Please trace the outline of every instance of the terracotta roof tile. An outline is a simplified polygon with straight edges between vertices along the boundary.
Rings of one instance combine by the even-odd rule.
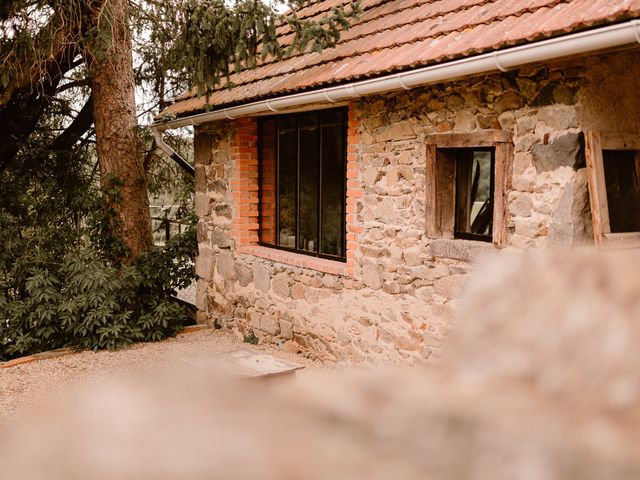
[[[208,104],[214,108],[244,103],[303,90],[334,85],[396,71],[400,71],[503,48],[509,46],[577,31],[594,26],[640,17],[640,0],[363,0],[361,4],[364,10],[360,16],[342,36],[337,45],[320,53],[302,53],[280,61],[269,59],[255,69],[231,74],[232,88],[221,86],[208,97]],[[163,112],[178,115],[191,114],[205,109],[206,100],[188,92]],[[319,19],[334,6],[342,4],[348,0],[321,0],[298,12],[300,18]],[[281,42],[288,43],[291,39],[288,26],[280,26],[278,30]]]

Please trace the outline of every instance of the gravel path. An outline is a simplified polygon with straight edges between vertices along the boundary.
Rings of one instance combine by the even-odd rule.
[[[54,358],[45,359],[0,370],[0,424],[6,423],[35,402],[49,395],[62,392],[74,385],[89,385],[115,375],[142,369],[154,370],[159,368],[168,367],[188,357],[223,353],[243,349],[261,351],[288,362],[306,367],[296,373],[298,380],[306,380],[320,370],[327,370],[335,367],[310,360],[301,356],[280,351],[268,346],[254,345],[238,342],[230,333],[211,329],[204,329],[181,334],[176,337],[160,342],[136,344],[126,349],[115,351],[86,351]]]

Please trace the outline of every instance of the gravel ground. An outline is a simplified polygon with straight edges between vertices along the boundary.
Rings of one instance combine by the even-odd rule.
[[[137,370],[167,368],[192,356],[198,356],[223,353],[243,349],[265,352],[279,359],[306,367],[295,374],[298,381],[305,381],[321,370],[333,369],[338,367],[316,362],[298,355],[280,351],[268,346],[254,345],[239,342],[229,333],[218,330],[206,329],[181,334],[176,337],[160,342],[137,344],[119,351],[86,351],[54,358],[45,359],[0,370],[0,424],[5,423],[39,400],[64,391],[75,385],[89,385],[93,382],[99,382],[113,376]]]

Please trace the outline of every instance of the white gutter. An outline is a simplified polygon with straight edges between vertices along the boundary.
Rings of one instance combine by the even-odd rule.
[[[267,113],[273,113],[310,104],[344,102],[355,98],[403,89],[408,90],[417,87],[475,75],[504,71],[529,64],[558,59],[564,57],[583,54],[640,42],[640,20],[634,20],[620,24],[596,29],[466,58],[454,61],[339,86],[295,94],[207,112],[173,120],[156,122],[151,126],[159,146],[165,151],[175,152],[163,142],[160,132],[171,129],[200,124],[213,121]]]

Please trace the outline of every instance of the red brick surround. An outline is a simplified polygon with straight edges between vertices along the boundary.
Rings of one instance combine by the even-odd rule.
[[[356,224],[356,201],[363,196],[363,192],[358,164],[358,159],[357,148],[360,143],[360,120],[358,120],[354,102],[349,104],[348,111],[347,152],[347,179],[346,202],[346,239],[347,243],[346,254],[348,270],[352,276],[355,265],[355,255],[359,245],[359,236],[363,229]]]
[[[259,220],[259,206],[258,139],[257,123],[256,118],[249,117],[236,120],[234,137],[231,143],[231,154],[234,160],[235,166],[231,179],[231,188],[235,205],[235,210],[232,228],[232,233],[236,241],[236,246],[258,242]]]
[[[235,239],[237,253],[251,255],[296,266],[300,266],[324,272],[352,276],[355,268],[355,258],[361,227],[356,225],[356,202],[363,194],[357,160],[357,147],[360,142],[359,130],[360,122],[356,117],[355,104],[349,104],[347,140],[347,163],[346,168],[347,180],[346,203],[346,263],[312,257],[301,254],[287,252],[257,245],[259,238],[259,185],[258,134],[257,119],[252,117],[235,120],[235,131],[231,146],[231,153],[234,160],[235,167],[231,177],[231,186],[235,207],[232,233]]]

